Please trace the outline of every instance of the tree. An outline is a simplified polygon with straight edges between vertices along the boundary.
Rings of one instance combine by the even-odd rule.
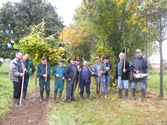
[[[60,17],[57,15],[56,8],[49,3],[44,0],[21,0],[20,2],[16,2],[14,3],[8,2],[2,5],[4,6],[0,9],[0,40],[1,44],[0,45],[6,45],[6,48],[2,50],[0,50],[0,53],[3,52],[5,53],[8,52],[10,53],[11,48],[13,53],[13,49],[14,51],[13,45],[18,43],[19,39],[29,34],[31,29],[31,26],[34,26],[40,23],[43,17],[45,19],[46,23],[45,27],[44,36],[47,37],[53,34],[56,39],[58,38],[58,34],[56,34],[54,33],[56,33],[64,27]],[[9,56],[0,55],[0,57],[5,58],[12,58]]]

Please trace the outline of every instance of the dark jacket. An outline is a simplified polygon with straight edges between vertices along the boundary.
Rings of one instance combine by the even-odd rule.
[[[87,70],[86,77],[86,81],[85,82],[90,84],[91,83],[91,79],[92,73],[91,74],[89,67]],[[82,78],[83,72],[83,68],[85,67],[81,67],[80,78],[80,84],[83,80],[83,76]]]
[[[64,74],[64,75],[67,80],[68,78],[72,79],[74,77],[73,65],[72,64],[68,64],[65,69]],[[76,65],[74,65],[74,66],[76,69],[76,76],[77,78],[78,70],[78,69]]]
[[[126,59],[125,66],[126,72],[125,73],[123,72],[124,66],[124,61],[122,64],[122,74],[121,79],[124,80],[129,80],[129,74],[130,70],[129,65],[129,63]],[[116,67],[115,74],[116,79],[118,79],[118,64],[120,60],[119,60]]]
[[[140,73],[147,73],[147,69],[148,69],[147,65],[147,61],[141,56],[141,58],[139,58],[137,57],[132,60],[129,67],[130,67],[130,69],[132,72],[132,82],[134,80],[133,73],[135,73],[138,69]],[[144,81],[144,78],[140,78],[143,79]]]

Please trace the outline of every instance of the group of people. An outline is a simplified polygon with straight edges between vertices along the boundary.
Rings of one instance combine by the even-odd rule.
[[[87,99],[89,99],[90,93],[90,89],[91,79],[93,75],[95,77],[96,87],[97,98],[100,98],[100,90],[105,99],[107,97],[109,81],[110,81],[110,74],[112,67],[112,63],[109,63],[109,57],[104,57],[103,64],[100,60],[98,56],[95,59],[96,64],[93,67],[92,71],[89,66],[87,61],[83,61],[83,66],[81,66],[79,59],[75,60],[75,58],[71,58],[70,63],[65,68],[63,59],[60,60],[58,65],[53,68],[52,74],[55,78],[54,93],[54,101],[60,102],[64,86],[64,82],[66,79],[66,102],[69,103],[72,101],[76,101],[74,94],[77,87],[77,83],[79,84],[80,92],[79,91],[80,97],[82,101],[84,92],[84,87],[86,87]],[[125,101],[128,97],[129,83],[129,72],[132,71],[132,100],[135,100],[135,91],[137,86],[137,82],[139,82],[140,88],[142,92],[142,100],[145,101],[145,78],[143,77],[139,78],[135,78],[135,75],[141,73],[147,73],[147,61],[143,58],[141,49],[137,49],[135,53],[136,53],[136,58],[133,59],[130,64],[125,58],[125,54],[121,52],[119,55],[119,60],[116,66],[115,73],[115,77],[118,81],[118,99],[122,98],[122,91],[124,86],[125,92]],[[34,65],[32,63],[28,58],[29,54],[25,53],[22,60],[22,52],[16,52],[16,58],[11,61],[9,67],[9,77],[11,81],[13,81],[14,90],[13,97],[14,101],[13,101],[16,106],[19,102],[21,97],[20,97],[22,82],[22,78],[24,75],[23,98],[23,102],[25,102],[25,99],[28,85],[29,77],[34,73],[35,69]],[[51,67],[49,63],[47,63],[47,58],[42,56],[41,62],[37,67],[37,72],[39,76],[40,99],[40,103],[43,101],[43,97],[44,89],[46,90],[46,99],[49,103],[50,85],[50,79]],[[57,97],[58,94],[58,99]]]

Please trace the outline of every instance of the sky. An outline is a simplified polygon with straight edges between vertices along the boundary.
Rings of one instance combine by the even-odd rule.
[[[57,7],[57,11],[58,15],[62,17],[63,18],[62,20],[64,21],[64,25],[69,26],[70,23],[72,23],[73,16],[75,13],[75,9],[80,5],[82,0],[48,0],[48,3],[49,1],[52,5]],[[167,53],[166,49],[167,45],[167,40],[163,42],[163,58],[167,60]],[[153,55],[150,59],[151,62],[154,63],[159,63],[160,61],[159,62],[160,58],[159,60],[160,56],[158,55]],[[2,3],[4,3],[8,0],[0,0],[0,7],[2,7]],[[8,1],[14,2],[18,2],[21,0],[10,0]]]

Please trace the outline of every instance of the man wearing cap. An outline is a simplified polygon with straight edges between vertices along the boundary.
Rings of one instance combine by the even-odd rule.
[[[65,77],[63,73],[65,69],[64,65],[63,67],[64,61],[62,58],[59,62],[59,65],[55,66],[53,70],[52,75],[55,76],[55,80],[54,95],[54,101],[56,101],[57,93],[59,88],[58,98],[58,101],[56,102],[60,102],[61,101],[61,97],[63,90]]]
[[[86,61],[83,62],[83,67],[81,67],[80,78],[80,100],[84,99],[83,98],[84,88],[85,85],[86,87],[87,99],[89,99],[90,91],[91,76],[94,75],[94,71],[93,73],[90,68],[88,66],[88,62]]]
[[[17,105],[18,103],[19,105],[21,91],[22,83],[22,78],[24,75],[23,71],[24,72],[28,72],[27,71],[23,62],[21,61],[22,57],[22,52],[16,52],[15,55],[15,59],[12,60],[9,65],[9,77],[10,79],[13,83],[14,92],[13,93],[13,106],[16,107]]]
[[[99,57],[96,57],[95,59],[96,63],[93,67],[93,71],[95,76],[96,85],[97,87],[96,88],[97,98],[100,98],[100,83],[102,87],[102,92],[105,98],[106,96],[106,86],[105,79],[106,69],[104,65],[104,64],[99,62]],[[99,78],[100,76],[100,80],[99,82]]]
[[[128,97],[128,93],[129,85],[128,87],[129,83],[129,71],[130,73],[129,63],[126,59],[125,62],[125,70],[124,67],[124,57],[125,57],[124,53],[121,52],[119,55],[119,59],[120,58],[116,66],[115,74],[116,78],[118,81],[118,88],[119,90],[118,95],[119,93],[118,99],[122,98],[122,90],[124,85],[125,92],[125,96],[124,100],[126,100]]]
[[[25,98],[26,96],[27,90],[29,79],[30,76],[35,72],[35,68],[31,61],[27,59],[29,58],[29,56],[26,52],[23,57],[23,60],[22,60],[28,72],[25,73],[24,81],[23,92],[23,102],[25,102]]]
[[[132,101],[136,100],[135,99],[135,91],[137,86],[137,82],[139,82],[140,88],[142,92],[142,101],[146,102],[144,101],[146,101],[145,96],[145,78],[134,78],[135,74],[142,73],[147,73],[147,69],[148,69],[147,65],[147,61],[143,58],[142,53],[143,52],[139,49],[137,49],[135,53],[136,53],[136,58],[133,59],[130,64],[130,68],[132,72],[132,88],[131,86],[132,90]]]
[[[78,72],[81,67],[80,60],[80,59],[76,59],[76,62],[75,62],[78,69]],[[76,82],[76,86],[75,87],[77,87],[78,80],[79,78],[79,74],[77,74]],[[77,88],[75,88],[75,89],[76,89]]]
[[[64,75],[66,79],[67,84],[66,82],[66,102],[69,103],[70,103],[70,99],[72,101],[76,101],[74,97],[75,90],[76,86],[76,79],[78,72],[77,66],[75,64],[75,59],[73,58],[71,58],[70,62],[71,63],[67,65],[64,72]]]
[[[49,101],[50,86],[50,75],[51,69],[50,64],[47,63],[47,61],[46,57],[42,57],[40,65],[39,63],[37,67],[37,72],[39,76],[39,80],[40,94],[40,102],[44,101],[43,100],[43,96],[44,88],[45,85],[46,95],[46,99],[49,103],[50,99]]]
[[[104,57],[104,64],[106,68],[105,80],[106,84],[106,94],[108,91],[108,87],[110,79],[110,71],[112,68],[112,63],[109,63],[109,57],[105,56],[107,57]]]

